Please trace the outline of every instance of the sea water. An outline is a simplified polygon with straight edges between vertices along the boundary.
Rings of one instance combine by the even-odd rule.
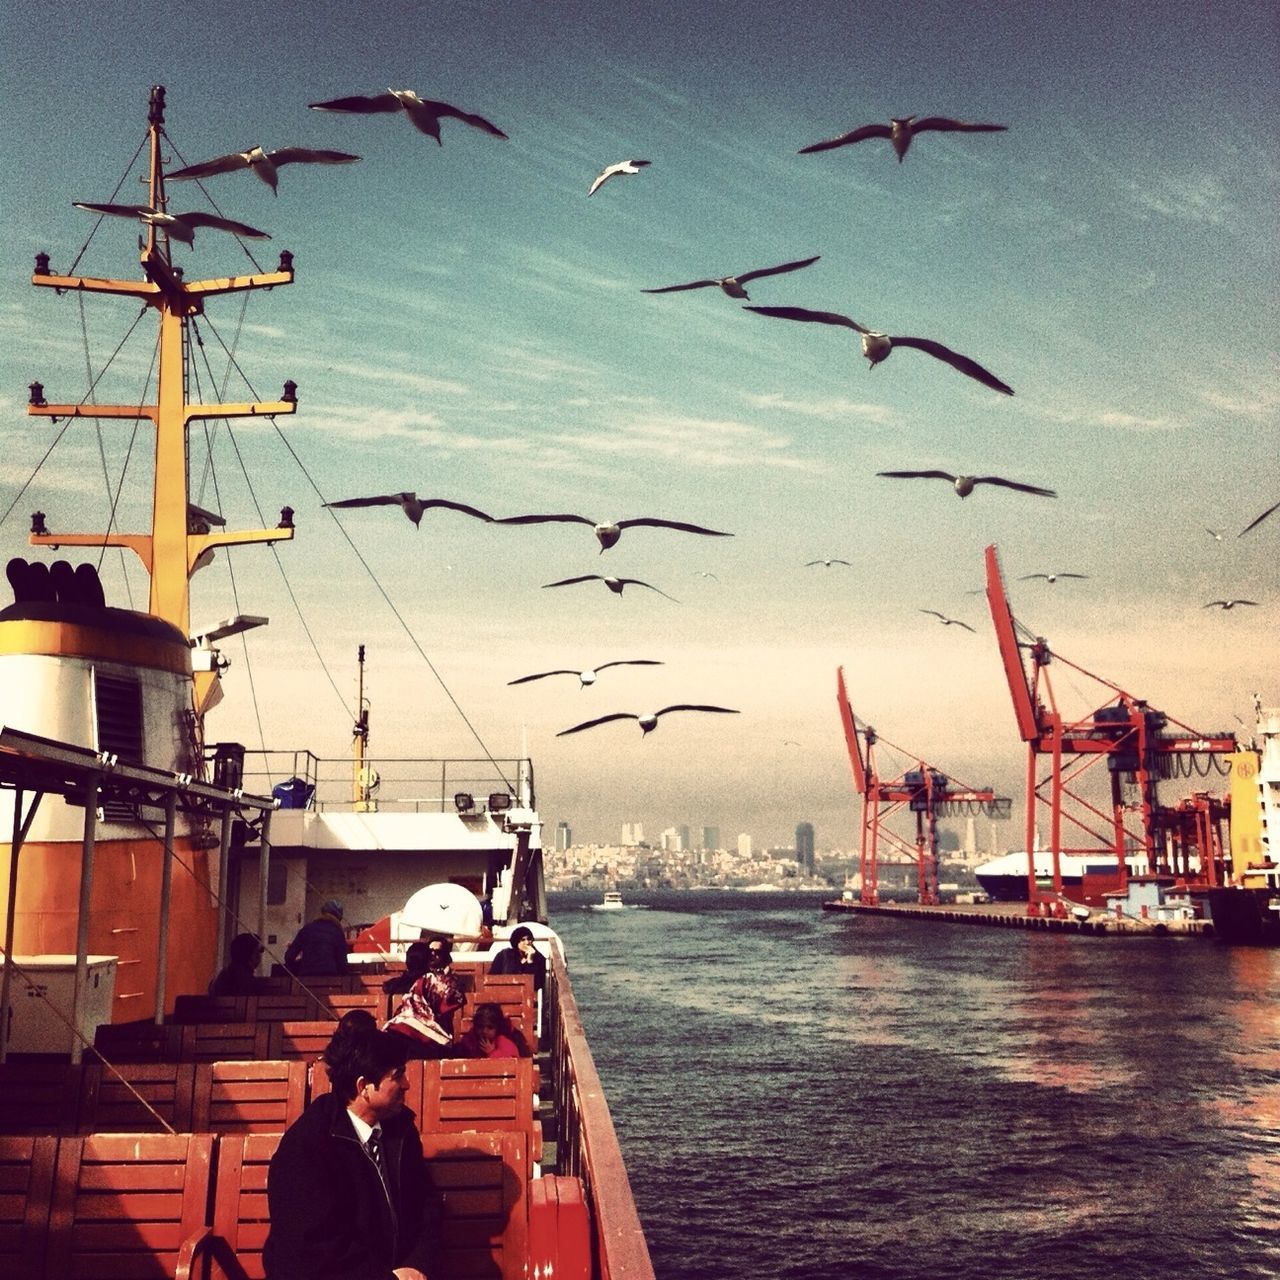
[[[552,920],[567,948],[573,985],[615,1122],[658,1276],[668,1278],[761,1277],[968,1280],[1108,1277],[1246,1280],[1280,1275],[1280,951],[1229,947],[1203,939],[1084,937],[826,913],[814,894],[627,893],[637,909],[605,914],[582,909],[593,898],[553,895]]]

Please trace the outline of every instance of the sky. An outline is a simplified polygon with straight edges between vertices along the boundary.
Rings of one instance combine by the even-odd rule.
[[[207,738],[346,756],[363,643],[374,756],[533,756],[542,818],[570,823],[577,841],[617,841],[623,821],[751,833],[757,845],[790,844],[797,821],[814,822],[819,849],[855,846],[858,814],[834,696],[842,665],[856,714],[916,758],[1021,802],[1025,760],[983,595],[983,548],[996,544],[1016,617],[1057,651],[1201,731],[1225,731],[1279,697],[1276,632],[1280,513],[1242,539],[1236,534],[1280,497],[1277,272],[1280,21],[1269,3],[1176,4],[810,4],[306,3],[9,0],[0,15],[7,126],[0,143],[6,269],[0,276],[0,548],[20,556],[37,505],[55,529],[103,529],[118,485],[120,527],[141,526],[149,435],[113,421],[68,432],[44,461],[57,429],[25,415],[26,385],[38,377],[50,398],[137,401],[147,385],[155,330],[133,307],[120,299],[57,296],[28,282],[36,251],[68,271],[96,224],[71,201],[143,202],[131,158],[144,137],[149,86],[166,85],[170,168],[256,145],[346,149],[360,164],[283,168],[277,197],[247,172],[170,186],[170,209],[218,209],[273,236],[247,246],[265,270],[288,248],[298,271],[292,287],[210,303],[194,353],[193,398],[274,399],[286,378],[299,384],[297,416],[192,435],[192,498],[248,529],[296,509],[297,539],[279,549],[223,552],[193,580],[193,624],[258,613],[271,624],[228,645],[227,699],[208,722]],[[751,304],[835,311],[886,333],[933,338],[979,361],[1016,389],[1005,397],[912,349],[871,369],[850,330],[753,315],[715,288],[653,296],[640,291],[816,256],[813,267],[750,284]],[[632,528],[602,556],[585,525],[501,526],[435,510],[416,529],[393,507],[327,512],[321,501],[406,490],[466,503],[498,517],[543,512],[678,519],[734,534],[732,539]],[[316,113],[308,102],[408,87],[494,121],[507,141],[446,119],[440,147],[399,116]],[[1008,124],[1007,133],[921,134],[901,165],[883,139],[803,156],[802,146],[908,112]],[[237,240],[209,229],[173,252],[190,279],[254,271]],[[136,276],[136,224],[104,219],[77,269]],[[877,478],[890,468],[998,475],[1057,491],[1055,500],[987,486],[961,502],[944,482]],[[557,739],[581,720],[679,703],[714,703],[740,715],[669,715],[650,736],[625,720]],[[590,689],[565,676],[509,687],[519,675],[639,657],[664,665],[611,669]],[[113,550],[102,565],[111,603],[145,600],[142,572]],[[1084,714],[1108,695],[1062,666],[1055,687],[1068,713]],[[642,589],[542,585],[590,572],[640,578],[674,599]],[[634,157],[652,164],[586,195],[604,166]],[[1001,848],[1022,847],[1017,820],[997,833]],[[1024,574],[1088,574],[1051,585]],[[1206,601],[1256,599],[1227,613]],[[975,627],[942,626],[928,608]],[[911,762],[886,752],[886,775]]]

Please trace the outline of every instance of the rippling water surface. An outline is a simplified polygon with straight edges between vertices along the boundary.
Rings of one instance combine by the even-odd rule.
[[[581,898],[552,897],[553,923],[566,943],[573,985],[609,1100],[657,1271],[660,1277],[859,1277],[907,1280],[1091,1277],[1260,1279],[1280,1275],[1280,951],[1231,948],[1202,940],[1080,938],[825,913],[814,895],[702,893],[631,896],[640,909],[593,913]]]

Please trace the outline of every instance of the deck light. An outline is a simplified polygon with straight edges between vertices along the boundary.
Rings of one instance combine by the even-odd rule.
[[[474,798],[470,793],[462,792],[457,792],[454,797],[455,808],[460,815],[470,812],[475,808],[475,802]]]
[[[512,807],[513,799],[511,795],[507,793],[491,793],[488,798],[488,809],[490,813],[498,813],[506,811]]]

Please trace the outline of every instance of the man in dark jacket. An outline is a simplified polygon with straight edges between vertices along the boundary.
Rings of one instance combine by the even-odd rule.
[[[262,1255],[267,1280],[413,1280],[429,1280],[438,1275],[439,1205],[430,1186],[414,1117],[402,1104],[406,1088],[404,1039],[375,1030],[363,1030],[346,1037],[329,1068],[333,1092],[319,1096],[284,1134],[269,1167],[268,1186],[270,1229]]]
[[[284,965],[291,972],[298,976],[343,974],[349,971],[348,956],[345,933],[341,922],[344,914],[342,904],[331,899],[323,904],[318,918],[302,926],[285,952]]]

